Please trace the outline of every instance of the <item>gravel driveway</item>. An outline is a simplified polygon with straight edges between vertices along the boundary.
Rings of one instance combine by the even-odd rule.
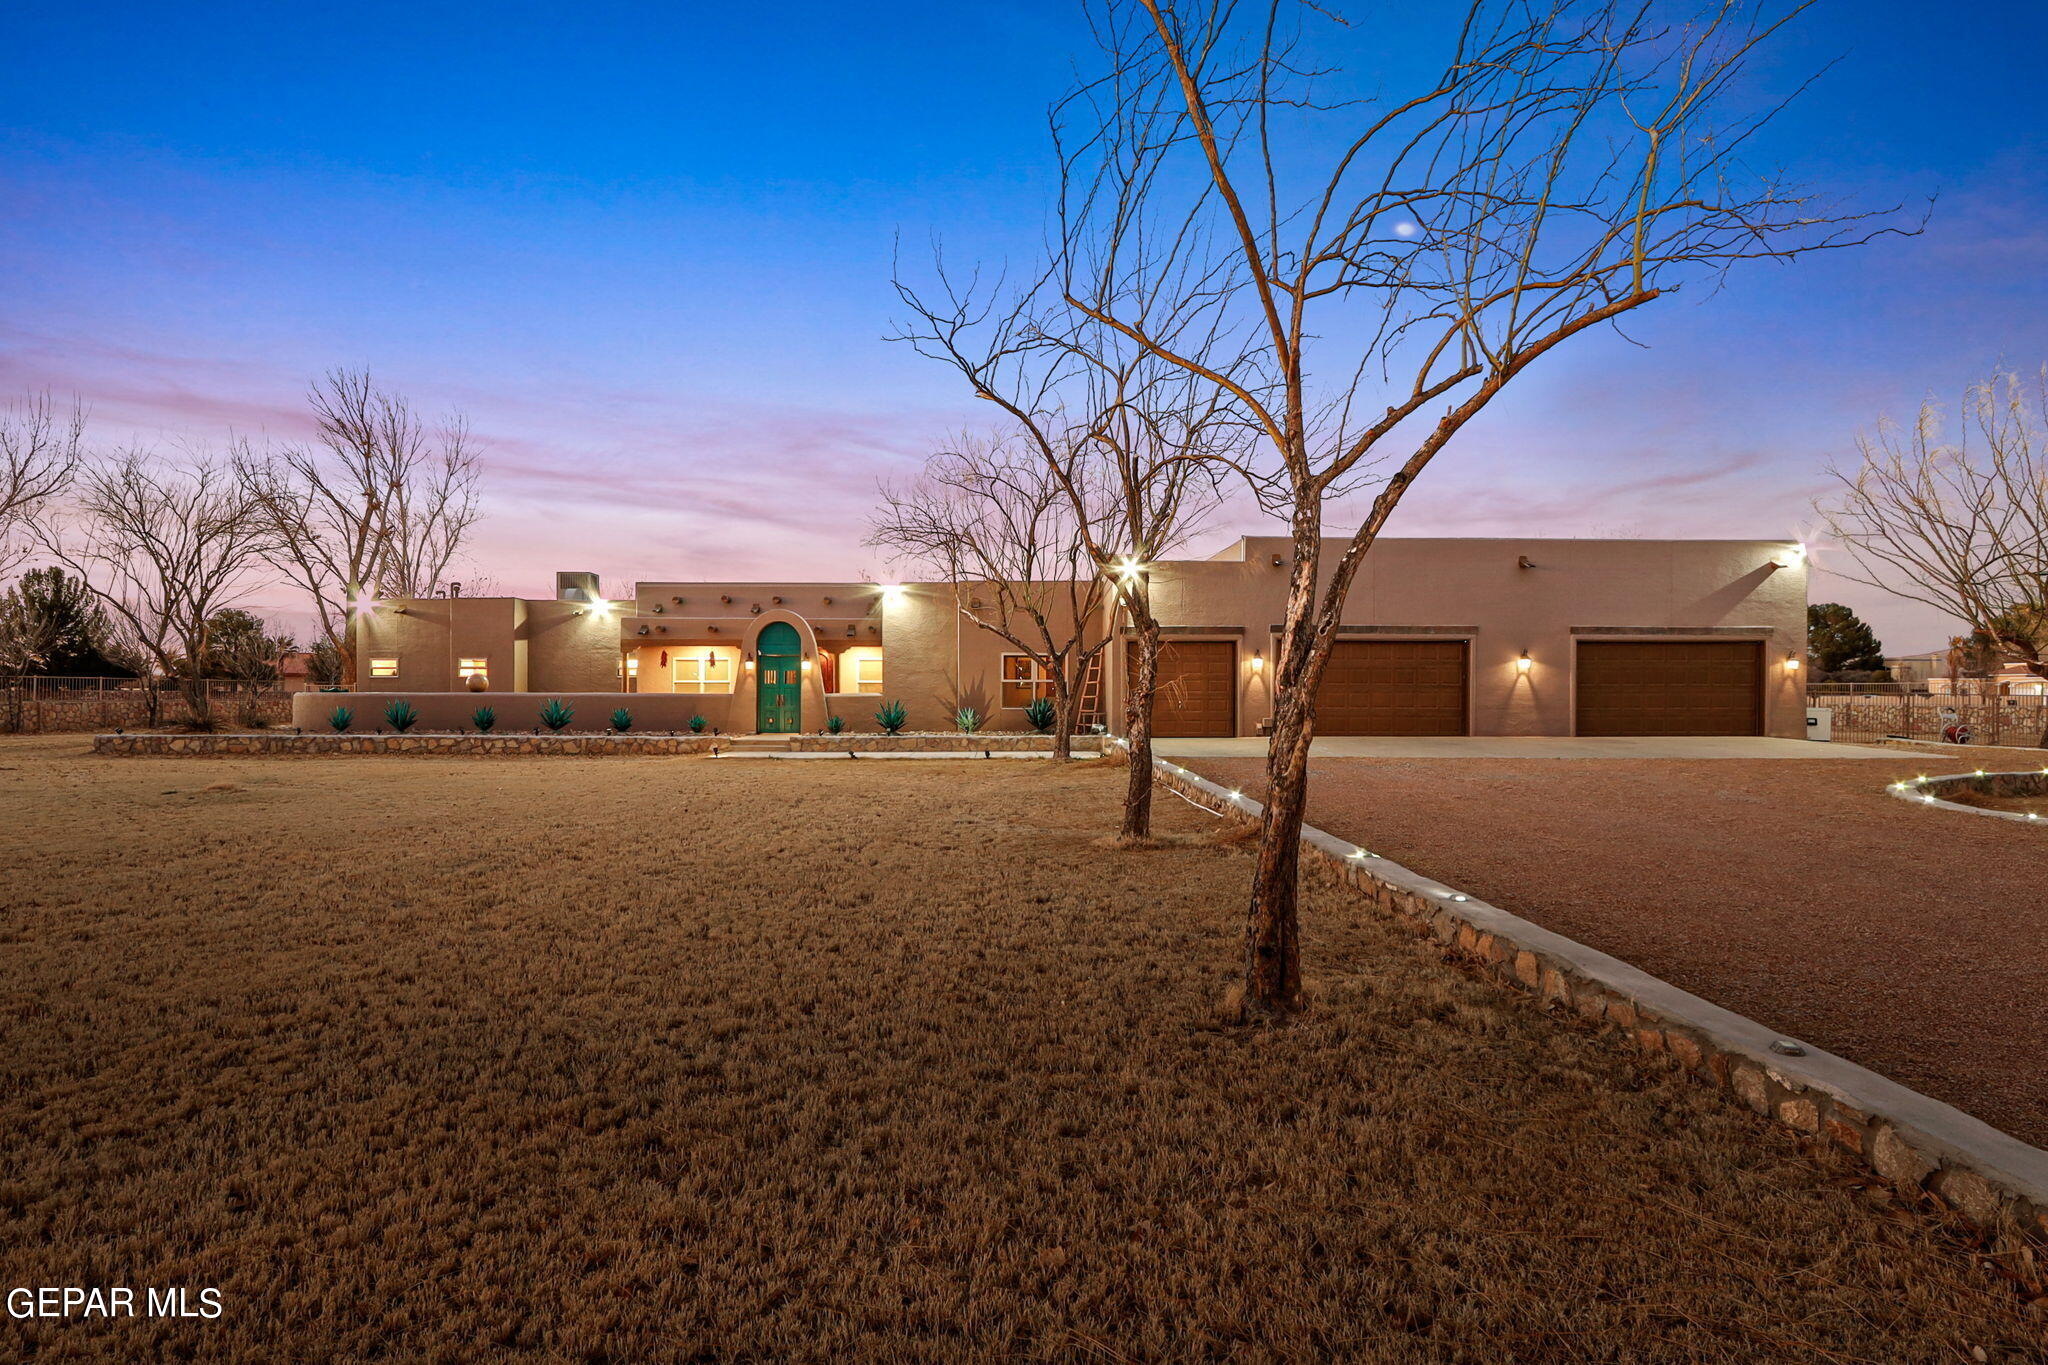
[[[1314,759],[1310,821],[1692,991],[1951,1103],[2027,1141],[2048,1146],[2048,830],[1914,807],[1885,795],[1888,781],[1963,767],[1944,755],[1885,762]],[[1194,770],[1259,796],[1264,765],[1255,759],[1191,759]]]

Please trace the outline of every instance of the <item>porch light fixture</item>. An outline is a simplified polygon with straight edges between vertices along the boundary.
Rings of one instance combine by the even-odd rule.
[[[904,591],[902,584],[878,584],[878,590],[885,604],[894,605],[902,603]]]
[[[1795,542],[1786,548],[1772,563],[1772,567],[1780,569],[1793,569],[1803,566],[1808,557],[1808,549],[1802,542]]]
[[[1801,661],[1796,653],[1788,653],[1785,660],[1785,671],[1796,673],[1801,668]]]
[[[807,676],[813,672],[814,662],[810,657],[804,657],[801,662],[801,669],[803,674]]]
[[[1533,660],[1525,649],[1515,661],[1515,668],[1518,673],[1526,674],[1531,671]]]
[[[1248,667],[1252,673],[1257,674],[1263,670],[1263,656],[1261,651],[1255,650],[1249,660]]]

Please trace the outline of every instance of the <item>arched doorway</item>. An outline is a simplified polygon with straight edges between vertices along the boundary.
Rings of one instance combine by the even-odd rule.
[[[778,621],[765,625],[756,640],[757,730],[762,733],[798,733],[801,727],[802,640],[795,628],[786,622]]]

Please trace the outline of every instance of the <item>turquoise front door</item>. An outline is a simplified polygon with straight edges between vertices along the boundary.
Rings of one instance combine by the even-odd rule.
[[[763,733],[797,733],[801,727],[801,640],[795,628],[784,622],[773,622],[760,631],[756,644],[757,730]]]

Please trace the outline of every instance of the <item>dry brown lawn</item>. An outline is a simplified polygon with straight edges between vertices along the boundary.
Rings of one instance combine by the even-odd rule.
[[[0,1323],[0,1359],[282,1361],[1952,1361],[2038,1361],[2048,1318],[1972,1254],[1965,1236],[1678,1076],[1446,965],[1333,889],[1313,893],[1306,928],[1317,1008],[1294,1028],[1244,1032],[1210,1022],[1232,972],[1244,850],[1189,839],[1150,852],[1103,849],[1121,774],[1027,764],[642,760],[92,760],[76,739],[0,743],[0,1022],[0,1283],[218,1286],[227,1310],[218,1322]],[[1162,797],[1166,827],[1193,836],[1209,819]]]

